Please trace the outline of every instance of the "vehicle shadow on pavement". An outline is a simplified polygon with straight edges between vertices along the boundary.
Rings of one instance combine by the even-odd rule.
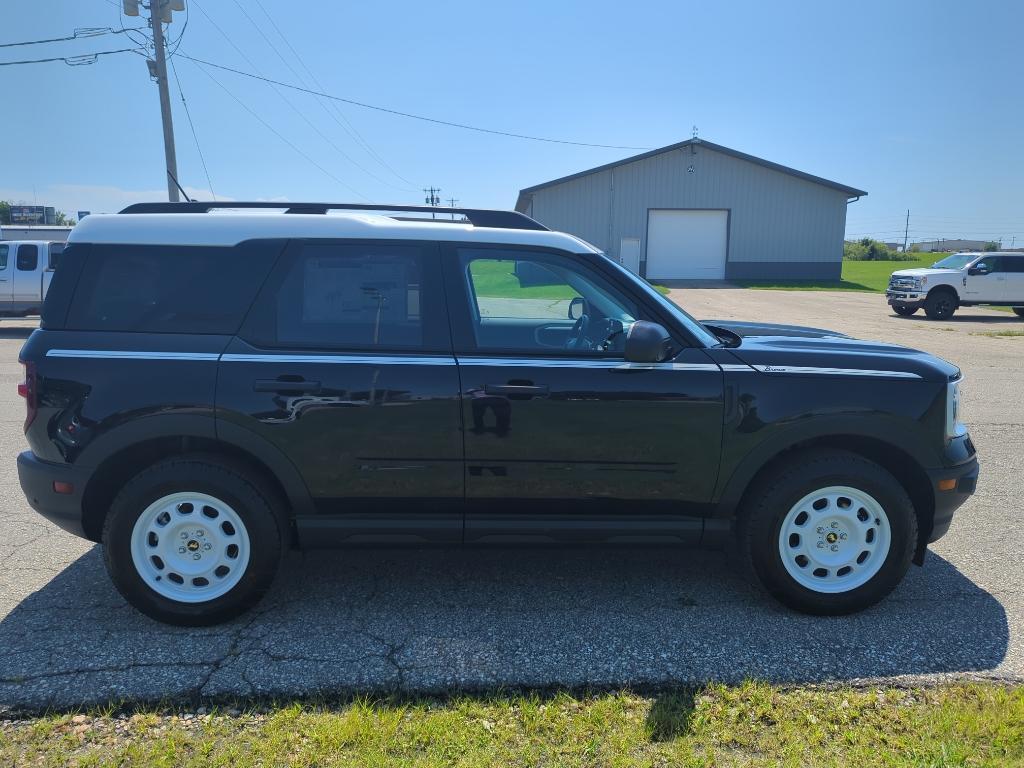
[[[162,626],[130,609],[110,585],[96,546],[15,606],[0,624],[0,707],[71,707],[114,700],[157,700],[177,697],[294,696],[394,690],[409,692],[485,691],[500,688],[661,688],[754,678],[780,682],[850,681],[866,677],[990,671],[1005,658],[1010,637],[1006,615],[1000,603],[942,558],[930,553],[925,568],[913,568],[899,589],[878,607],[850,617],[817,618],[791,613],[743,582],[720,554],[672,550],[370,550],[289,554],[275,587],[253,612],[223,626],[195,629]]]
[[[890,317],[901,322],[932,324],[938,325],[945,323],[954,325],[964,323],[981,323],[995,325],[1018,325],[1024,332],[1024,319],[1012,313],[972,313],[970,309],[960,309],[954,316],[943,320],[933,320],[921,313],[909,316],[900,316],[892,312]]]

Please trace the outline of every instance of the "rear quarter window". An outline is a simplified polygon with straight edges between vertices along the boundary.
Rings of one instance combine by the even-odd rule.
[[[8,260],[10,249],[9,245],[0,243],[0,270],[6,269],[8,264]]]
[[[236,332],[263,281],[283,247],[283,242],[259,241],[229,247],[93,245],[80,275],[66,323],[67,329],[82,330],[162,333],[230,334]]]

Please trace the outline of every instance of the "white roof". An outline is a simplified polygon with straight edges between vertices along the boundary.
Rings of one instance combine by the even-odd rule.
[[[231,246],[250,239],[303,238],[350,238],[473,242],[550,247],[580,253],[599,253],[595,247],[569,234],[549,231],[475,227],[469,223],[402,221],[384,215],[355,213],[333,214],[290,214],[278,212],[252,213],[92,214],[76,224],[67,242],[155,245]]]

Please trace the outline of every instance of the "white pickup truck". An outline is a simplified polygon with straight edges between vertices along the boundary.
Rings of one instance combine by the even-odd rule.
[[[953,253],[937,262],[932,267],[901,270],[892,274],[886,294],[888,303],[899,316],[910,316],[923,307],[929,319],[944,320],[950,318],[958,307],[980,305],[1010,306],[1019,317],[1024,317],[1024,252],[999,252],[969,253]]]
[[[39,313],[59,258],[65,247],[64,242],[34,241],[0,241],[0,316],[22,316]]]

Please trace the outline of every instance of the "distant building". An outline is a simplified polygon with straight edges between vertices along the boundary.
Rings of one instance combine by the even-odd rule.
[[[521,190],[515,207],[550,228],[568,232],[596,245],[633,272],[652,280],[695,279],[840,279],[847,204],[868,193],[700,139],[692,139]]]
[[[946,252],[969,251],[983,251],[987,243],[992,241],[984,240],[954,239],[939,239],[941,240],[925,241],[911,244],[909,249],[915,249],[921,252]]]
[[[66,241],[71,230],[72,226],[33,226],[11,225],[0,225],[0,240],[10,241],[15,240],[29,240]]]

